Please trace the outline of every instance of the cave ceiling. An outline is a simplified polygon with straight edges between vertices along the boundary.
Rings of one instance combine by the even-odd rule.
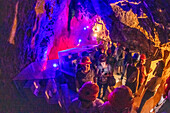
[[[148,55],[154,54],[156,49],[162,49],[163,45],[165,46],[169,41],[170,36],[169,31],[169,9],[169,5],[168,7],[169,1],[167,0],[163,1],[149,0],[128,0],[130,1],[124,0],[120,1],[110,0],[83,0],[75,1],[73,0],[70,2],[69,13],[72,16],[78,17],[79,11],[84,12],[85,12],[82,16],[91,18],[96,15],[99,15],[106,25],[106,26],[110,33],[110,37],[113,42],[115,42],[119,41],[125,43],[125,45],[129,45],[133,49],[135,48],[144,53]],[[69,18],[68,22],[70,22],[72,18]],[[68,25],[68,29],[69,29],[70,25],[69,23]],[[74,11],[74,16],[73,14]]]
[[[1,38],[2,42],[6,40],[17,48],[22,59],[34,59],[33,61],[38,60],[36,61],[47,59],[54,59],[58,58],[58,51],[76,47],[77,43],[80,38],[82,39],[82,43],[87,44],[93,44],[90,39],[96,16],[100,18],[109,32],[108,35],[112,42],[120,42],[131,49],[135,49],[142,53],[144,53],[147,55],[153,55],[156,50],[160,49],[169,50],[170,32],[170,16],[169,18],[170,10],[170,1],[168,0],[104,0],[38,0],[30,1],[14,0],[16,1],[4,3],[4,2],[0,5],[4,5],[8,13],[2,13],[1,29],[1,33],[2,37],[7,37],[6,39]],[[2,32],[7,29],[12,31],[7,35]],[[11,24],[8,27],[3,25],[9,23]],[[84,28],[84,26],[88,26],[88,29]]]

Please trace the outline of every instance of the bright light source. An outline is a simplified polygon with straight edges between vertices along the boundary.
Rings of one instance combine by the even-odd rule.
[[[85,30],[88,28],[84,27],[84,31]]]
[[[35,81],[33,83],[36,89],[38,89],[38,86]]]
[[[86,26],[86,28],[89,28],[89,26]]]
[[[79,43],[83,40],[79,39]]]
[[[94,37],[97,37],[97,34],[94,34]]]
[[[46,66],[45,67],[44,65],[43,70],[46,70]]]
[[[53,67],[57,67],[58,66],[55,62],[53,65]]]
[[[47,99],[49,99],[49,96],[47,91],[46,89],[45,94]]]

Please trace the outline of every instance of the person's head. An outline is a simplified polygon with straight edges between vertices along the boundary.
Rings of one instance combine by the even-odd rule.
[[[126,48],[125,51],[127,53],[129,53],[129,48]]]
[[[72,54],[70,52],[68,55],[68,59],[71,59],[72,58]]]
[[[88,82],[84,83],[82,87],[80,89],[78,93],[79,97],[80,100],[83,101],[87,101],[88,102],[93,101],[97,98],[99,91],[99,86],[96,84],[91,82]]]
[[[100,50],[100,51],[103,55],[105,52],[104,48]]]
[[[108,48],[107,53],[108,56],[112,55],[112,51],[111,48]]]
[[[138,53],[134,53],[134,56],[133,54],[132,59],[133,63],[137,63],[138,62],[139,54]]]
[[[146,62],[146,55],[145,54],[141,54],[140,57],[140,62],[141,64],[145,64]]]
[[[101,39],[100,44],[103,45],[105,41],[103,39],[102,41]]]
[[[106,55],[105,54],[101,54],[99,57],[99,62],[102,64],[100,65],[105,65],[106,63]]]
[[[81,64],[84,71],[87,72],[90,70],[90,64],[93,62],[91,62],[89,57],[87,56],[86,56],[82,58]]]
[[[98,44],[98,50],[101,51],[99,50],[104,49],[104,45],[100,44],[99,46]]]
[[[124,111],[126,109],[130,109],[132,107],[133,101],[133,97],[131,89],[128,87],[123,85],[119,87],[118,87],[113,90],[114,91],[110,93],[108,97],[109,103],[118,111]]]
[[[170,76],[169,76],[166,81],[165,86],[165,92],[164,97],[166,97],[170,102]]]

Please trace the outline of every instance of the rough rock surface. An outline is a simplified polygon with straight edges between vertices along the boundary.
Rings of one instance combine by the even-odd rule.
[[[80,38],[82,39],[82,45],[91,44],[91,36],[92,30],[88,29],[84,30],[84,27],[89,26],[89,28],[93,28],[93,21],[96,15],[100,16],[105,23],[107,28],[109,31],[111,40],[115,42],[120,41],[124,43],[128,47],[146,54],[148,57],[153,55],[158,48],[159,50],[154,59],[160,58],[162,53],[160,49],[170,51],[170,46],[169,42],[170,38],[170,16],[169,18],[170,10],[170,0],[132,0],[119,2],[119,0],[115,3],[114,0],[6,0],[2,0],[0,4],[0,52],[0,88],[2,92],[0,95],[1,100],[0,104],[1,112],[13,112],[16,106],[19,111],[24,112],[33,106],[32,112],[38,107],[37,111],[41,109],[38,106],[34,107],[31,102],[28,102],[24,100],[20,100],[19,95],[16,91],[14,84],[12,83],[12,79],[24,68],[31,62],[58,58],[58,51],[74,47],[76,47]],[[44,111],[46,110],[51,107],[47,107]]]

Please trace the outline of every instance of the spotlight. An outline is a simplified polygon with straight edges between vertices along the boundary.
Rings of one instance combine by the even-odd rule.
[[[83,40],[79,39],[79,43]]]
[[[53,65],[53,67],[57,67],[58,66],[55,62]]]
[[[86,26],[86,28],[89,28],[89,26]]]
[[[84,27],[84,31],[85,30],[88,28]]]

